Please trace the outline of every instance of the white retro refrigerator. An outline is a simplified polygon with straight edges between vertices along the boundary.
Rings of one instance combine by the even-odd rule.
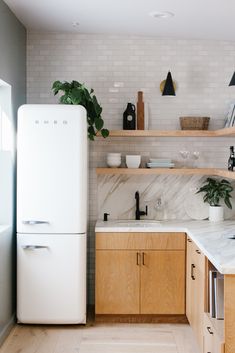
[[[52,324],[74,324],[86,322],[86,245],[87,211],[87,135],[86,110],[82,107],[73,105],[24,105],[19,108],[18,115],[17,160],[17,316],[18,322],[25,323]]]

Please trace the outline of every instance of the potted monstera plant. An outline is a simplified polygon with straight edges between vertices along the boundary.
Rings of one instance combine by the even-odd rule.
[[[55,96],[60,92],[64,93],[60,97],[59,101],[63,104],[69,104],[82,105],[87,111],[88,134],[89,140],[94,140],[94,137],[100,132],[104,138],[108,137],[109,133],[108,129],[104,128],[104,122],[101,116],[102,108],[98,102],[93,89],[88,90],[85,85],[73,80],[72,82],[63,81],[65,82],[57,81],[54,82],[52,88]]]
[[[215,222],[224,220],[224,209],[221,205],[221,200],[223,200],[225,205],[230,209],[232,209],[232,205],[230,200],[232,196],[231,193],[233,191],[233,187],[230,182],[224,179],[220,180],[218,179],[208,178],[204,181],[204,185],[196,193],[204,193],[203,197],[203,201],[209,204],[209,220]]]

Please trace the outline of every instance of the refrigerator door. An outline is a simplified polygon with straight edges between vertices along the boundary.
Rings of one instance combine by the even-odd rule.
[[[69,105],[23,105],[18,112],[18,137],[17,168],[17,233],[85,233],[87,220],[87,134],[86,111],[82,106]]]
[[[67,234],[61,235],[23,235],[19,234],[17,237],[17,320],[22,323],[53,324],[74,324],[86,322],[86,235],[71,235]]]

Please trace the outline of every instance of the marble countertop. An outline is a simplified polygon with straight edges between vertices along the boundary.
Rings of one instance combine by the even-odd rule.
[[[235,221],[226,221],[214,223],[207,221],[209,220],[201,221],[141,221],[118,220],[109,222],[97,221],[95,229],[96,232],[186,232],[198,247],[217,269],[223,274],[235,274],[235,239],[230,239],[230,237],[235,236]]]

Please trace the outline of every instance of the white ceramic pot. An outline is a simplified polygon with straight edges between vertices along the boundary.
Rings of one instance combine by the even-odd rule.
[[[217,222],[225,220],[224,219],[224,208],[221,206],[209,206],[209,221],[213,222]]]
[[[126,155],[126,164],[128,168],[139,168],[141,161],[141,156],[139,155]]]
[[[115,168],[120,167],[121,163],[121,153],[109,153],[108,152],[106,161],[108,166],[111,167]]]
[[[112,168],[116,168],[121,166],[121,158],[118,160],[112,160],[108,159],[107,161],[107,165]]]

